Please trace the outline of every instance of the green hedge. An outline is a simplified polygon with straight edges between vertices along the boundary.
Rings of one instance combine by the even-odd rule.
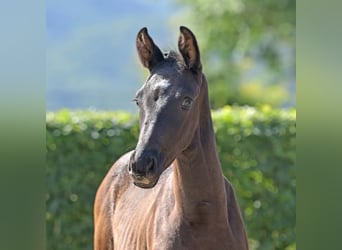
[[[213,112],[213,117],[217,140],[218,150],[224,173],[234,185],[243,214],[247,229],[251,249],[296,249],[295,216],[295,190],[296,186],[295,171],[295,164],[296,110],[274,110],[267,106],[257,108],[247,107],[227,107]],[[97,188],[110,167],[121,154],[134,148],[139,132],[137,121],[137,116],[122,112],[104,112],[82,111],[73,112],[65,110],[55,113],[47,113],[46,120],[47,160],[47,168],[46,179],[47,183],[46,216],[47,249],[92,249],[93,225],[93,218],[92,214],[94,197]]]

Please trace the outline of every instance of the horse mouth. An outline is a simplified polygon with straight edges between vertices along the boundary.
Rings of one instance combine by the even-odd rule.
[[[141,178],[137,178],[133,176],[132,177],[134,185],[140,188],[146,189],[153,188],[158,182],[159,178],[154,178],[156,179],[152,180],[148,178],[143,177]]]

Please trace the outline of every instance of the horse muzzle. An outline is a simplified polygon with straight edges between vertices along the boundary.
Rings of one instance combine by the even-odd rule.
[[[129,173],[135,185],[141,188],[151,188],[155,186],[159,178],[161,173],[160,168],[159,162],[156,152],[152,151],[142,151],[141,153],[137,153],[137,151],[134,151],[131,156],[129,163]]]

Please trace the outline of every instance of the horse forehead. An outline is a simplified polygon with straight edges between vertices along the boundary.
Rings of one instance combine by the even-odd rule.
[[[155,74],[150,77],[149,81],[149,88],[152,90],[166,91],[177,92],[181,92],[187,89],[192,89],[190,84],[186,76],[176,74],[172,75],[163,75]]]
[[[146,83],[145,90],[145,94],[147,90],[147,93],[153,94],[157,92],[160,93],[164,93],[168,92],[172,89],[174,89],[174,85],[173,85],[171,80],[167,78],[156,75],[152,75],[148,80]]]
[[[153,75],[151,78],[151,85],[152,89],[167,89],[171,87],[172,87],[170,79],[164,78],[160,76],[156,75]]]

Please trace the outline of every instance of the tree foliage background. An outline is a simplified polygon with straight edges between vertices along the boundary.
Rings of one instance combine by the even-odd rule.
[[[199,41],[202,59],[205,63],[204,70],[210,84],[210,91],[212,107],[217,108],[227,104],[254,105],[258,103],[265,103],[275,106],[287,107],[295,105],[295,12],[296,4],[295,0],[214,0],[175,0],[178,4],[187,6],[187,11],[177,18],[183,19],[185,23],[191,25]]]

